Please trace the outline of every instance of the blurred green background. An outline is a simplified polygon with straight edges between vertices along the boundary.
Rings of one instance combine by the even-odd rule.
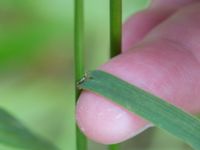
[[[74,119],[74,101],[73,70],[73,0],[0,0],[0,105],[13,114],[34,131],[56,144],[63,150],[75,150]],[[103,0],[99,1],[95,0],[85,0],[85,62],[88,70],[93,69],[103,63],[108,59],[109,41],[109,0]],[[157,129],[150,129],[142,134],[122,144],[122,150],[188,150],[191,149],[172,136],[164,132]],[[147,6],[147,0],[123,0],[123,18],[125,19],[133,13]],[[90,150],[104,150],[105,146],[91,142],[89,145]],[[17,150],[0,145],[0,150]]]

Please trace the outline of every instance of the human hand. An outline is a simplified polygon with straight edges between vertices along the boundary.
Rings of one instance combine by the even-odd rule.
[[[148,9],[133,16],[124,24],[123,31],[123,53],[120,55],[112,59],[107,63],[98,68],[116,76],[149,92],[154,94],[183,109],[188,112],[195,114],[200,112],[200,28],[200,2],[197,0],[154,0]],[[101,96],[85,90],[81,95],[78,102],[76,113],[78,125],[89,138],[100,143],[109,144],[117,143],[128,139],[139,133],[152,125],[152,124],[133,113],[129,112],[123,108]]]

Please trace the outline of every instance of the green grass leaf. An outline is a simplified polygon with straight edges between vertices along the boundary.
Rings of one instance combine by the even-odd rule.
[[[19,121],[6,111],[1,108],[0,109],[0,144],[2,144],[13,147],[28,150],[59,150],[54,145],[38,136],[37,136],[34,134]]]
[[[186,142],[187,144],[191,145],[194,149],[199,150],[200,148],[200,120],[197,118],[189,114],[167,102],[147,92],[116,77],[112,75],[102,71],[93,71],[88,74],[84,81],[79,83],[78,87],[82,89],[90,90],[103,96],[122,106],[130,111],[135,113],[143,117],[151,122],[156,126],[167,131],[172,134]]]

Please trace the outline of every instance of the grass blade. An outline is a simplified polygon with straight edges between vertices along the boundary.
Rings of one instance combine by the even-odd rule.
[[[75,91],[76,95],[75,97],[75,101],[76,103],[80,94],[81,90],[77,89],[76,85],[77,81],[79,81],[84,73],[84,62],[83,58],[84,54],[84,17],[84,0],[75,0],[75,9],[74,28],[74,46],[75,50],[74,51],[75,69]],[[76,146],[77,150],[87,150],[87,140],[86,138],[77,126],[76,127]]]
[[[121,53],[121,47],[122,25],[122,0],[110,0],[110,56],[111,58]],[[111,145],[107,148],[110,150],[118,150],[120,149],[120,145],[118,144],[113,144],[115,145]]]
[[[40,137],[34,134],[19,121],[6,111],[0,108],[0,143],[5,145],[17,148],[29,150],[59,150],[54,145]]]
[[[116,77],[112,75],[102,71],[94,71],[89,73],[87,79],[83,82],[80,83],[79,88],[90,90],[103,96],[104,96],[122,106],[130,111],[134,112],[143,117],[151,122],[156,126],[165,130],[174,135],[193,147],[194,149],[199,150],[200,148],[200,120],[197,118],[187,113],[165,101],[147,92]]]

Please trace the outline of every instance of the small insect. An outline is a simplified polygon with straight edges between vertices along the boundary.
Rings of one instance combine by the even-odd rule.
[[[84,73],[84,75],[81,79],[81,80],[77,82],[78,85],[83,83],[88,77],[88,74],[86,73]]]
[[[80,85],[84,83],[86,80],[91,79],[91,78],[88,73],[85,73],[83,77],[82,77],[80,81],[77,82],[77,86],[80,90],[81,89]]]

